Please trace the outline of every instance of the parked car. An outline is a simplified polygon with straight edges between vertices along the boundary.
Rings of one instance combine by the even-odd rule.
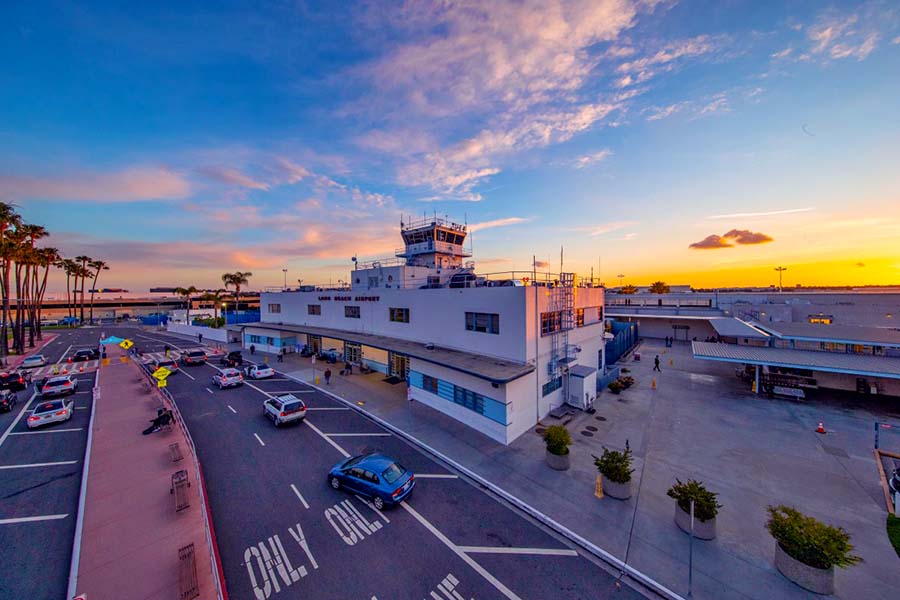
[[[230,387],[235,387],[243,385],[243,377],[240,372],[234,368],[227,368],[218,373],[214,374],[212,377],[212,383],[223,389]]]
[[[220,364],[224,365],[228,367],[240,367],[243,363],[243,358],[241,352],[237,350],[230,352],[224,356],[220,359]]]
[[[48,365],[48,360],[45,356],[37,354],[27,357],[22,361],[21,366],[23,368],[34,368]]]
[[[303,401],[291,394],[284,394],[269,399],[265,401],[263,406],[265,415],[273,420],[274,425],[278,427],[282,424],[297,421],[301,421],[306,417],[307,407]]]
[[[70,394],[74,394],[77,389],[78,379],[73,375],[65,375],[63,376],[53,377],[47,380],[40,389],[41,396],[45,398]]]
[[[178,366],[176,360],[163,358],[161,359],[155,359],[151,361],[151,371],[155,372],[157,370],[164,367],[169,370],[174,374],[178,371]]]
[[[26,422],[27,428],[31,429],[48,424],[67,421],[71,419],[73,412],[73,408],[74,402],[70,400],[60,400],[47,401],[39,403],[28,418]]]
[[[0,412],[9,412],[17,404],[18,398],[18,394],[7,389],[0,390]]]
[[[27,387],[27,381],[24,372],[5,372],[0,374],[0,390],[9,390],[13,392],[17,392],[23,390]]]
[[[187,351],[182,354],[182,360],[185,365],[201,365],[205,363],[207,359],[206,353],[202,350],[190,350],[192,351]]]
[[[331,364],[334,364],[343,357],[343,353],[335,348],[329,348],[331,349],[324,350],[319,353],[319,358],[328,362]]]
[[[73,362],[78,362],[99,359],[100,357],[99,351],[95,349],[79,349],[73,354],[72,358]]]
[[[250,365],[244,368],[244,375],[251,379],[262,379],[275,376],[275,370],[266,364],[260,365]]]
[[[342,489],[371,498],[373,505],[379,510],[402,501],[410,494],[415,484],[415,478],[412,472],[408,470],[392,458],[379,454],[368,454],[350,458],[336,464],[329,472],[328,481],[333,489]]]

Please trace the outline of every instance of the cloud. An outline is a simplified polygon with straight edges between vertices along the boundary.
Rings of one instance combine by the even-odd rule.
[[[811,44],[810,51],[813,55],[822,55],[836,60],[848,58],[855,58],[860,61],[866,58],[875,48],[880,35],[869,29],[868,25],[859,24],[859,17],[855,14],[843,16],[826,15],[820,18],[817,23],[807,28],[806,33]]]
[[[270,185],[264,182],[259,181],[240,171],[234,168],[218,166],[205,166],[197,169],[197,173],[213,181],[224,184],[265,191],[270,190]]]
[[[815,210],[815,207],[804,207],[802,208],[797,208],[771,211],[757,212],[733,213],[707,216],[706,219],[722,219],[745,218],[765,217],[808,212]]]
[[[690,244],[688,248],[701,249],[716,249],[733,247],[735,244],[744,245],[753,245],[765,243],[773,241],[773,238],[765,234],[748,230],[744,230],[732,229],[721,236],[714,234],[709,235],[701,241]]]
[[[639,224],[635,221],[615,221],[617,222],[612,222],[595,225],[578,227],[574,228],[575,231],[580,231],[587,232],[590,236],[594,237],[621,230]]]
[[[771,58],[777,60],[784,59],[788,57],[793,53],[793,49],[790,45],[782,50],[771,54]]]
[[[892,45],[896,45],[900,44],[900,36],[899,36],[892,38],[891,43]]]
[[[650,114],[646,118],[647,121],[652,121],[664,119],[679,112],[687,106],[687,102],[680,102],[662,107],[650,107],[643,112]]]
[[[473,232],[480,231],[492,228],[501,227],[518,224],[530,221],[532,219],[520,217],[508,217],[494,220],[471,224],[468,225],[468,231]]]
[[[18,199],[80,201],[107,203],[153,200],[174,200],[188,197],[191,193],[191,184],[181,174],[163,167],[135,167],[116,172],[106,173],[82,172],[48,176],[14,175],[0,174],[0,198],[7,200]]]
[[[617,83],[617,87],[624,87],[631,84],[644,83],[659,73],[671,71],[680,59],[695,57],[713,52],[721,45],[721,41],[706,35],[701,35],[693,38],[672,42],[651,54],[635,60],[624,62],[617,67],[617,72],[625,74]]]
[[[608,149],[602,149],[602,150],[581,156],[574,160],[573,165],[576,169],[582,169],[590,165],[604,160],[614,153]]]

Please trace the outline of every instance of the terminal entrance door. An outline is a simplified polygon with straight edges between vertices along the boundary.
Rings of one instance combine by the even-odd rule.
[[[361,346],[358,344],[349,343],[345,343],[345,361],[350,363],[357,364],[361,363]]]
[[[322,341],[320,336],[307,335],[309,349],[315,354],[318,355],[322,348]]]
[[[390,355],[390,375],[395,376],[406,381],[409,371],[409,356],[392,352]]]

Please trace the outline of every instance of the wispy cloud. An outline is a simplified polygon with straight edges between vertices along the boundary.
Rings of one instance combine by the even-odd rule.
[[[602,149],[602,150],[581,156],[575,159],[572,164],[577,169],[582,169],[592,164],[603,161],[614,153],[608,149]]]
[[[861,24],[858,14],[835,16],[830,14],[822,17],[813,25],[807,28],[806,33],[811,44],[810,53],[814,55],[820,55],[836,59],[854,58],[861,61],[867,57],[875,48],[880,35],[869,26]]]
[[[744,245],[754,245],[772,242],[773,238],[763,233],[744,230],[733,229],[720,236],[713,233],[700,241],[690,244],[688,248],[699,249],[717,249],[733,247],[735,244]]]
[[[197,173],[210,180],[227,185],[232,185],[246,188],[266,191],[270,189],[269,184],[257,180],[235,168],[219,166],[205,166],[197,169]]]
[[[712,215],[705,217],[708,219],[723,219],[746,218],[766,217],[808,212],[815,210],[815,207],[804,207],[802,208],[796,208],[771,211],[755,212],[733,213],[726,214]]]
[[[468,224],[468,231],[472,232],[481,231],[488,229],[524,223],[530,221],[530,218],[516,217],[509,217],[507,218],[497,219],[478,223]]]
[[[614,221],[616,222],[611,222],[594,225],[576,227],[572,229],[575,231],[587,232],[591,236],[598,236],[628,228],[638,224],[638,221]]]
[[[0,174],[0,198],[7,200],[27,199],[36,200],[56,200],[98,202],[129,202],[151,200],[174,200],[188,197],[192,191],[190,183],[182,174],[164,167],[134,167],[112,173],[78,172],[56,175],[18,175]]]
[[[615,84],[619,87],[624,87],[645,82],[661,72],[671,71],[681,59],[701,56],[712,52],[719,47],[721,41],[706,35],[701,35],[693,38],[672,42],[649,55],[622,63],[618,66],[617,71],[624,74]]]
[[[646,118],[647,121],[654,121],[664,119],[673,115],[679,112],[687,106],[688,102],[680,102],[661,107],[650,107],[644,111],[649,115]]]

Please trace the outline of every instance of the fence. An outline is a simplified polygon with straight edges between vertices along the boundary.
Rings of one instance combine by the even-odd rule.
[[[205,340],[223,342],[227,342],[227,330],[224,328],[213,328],[201,326],[176,323],[170,323],[167,327],[167,331],[180,334],[196,337],[201,334]]]
[[[610,319],[611,332],[615,337],[606,343],[605,348],[607,365],[611,365],[617,361],[637,344],[639,338],[638,323],[621,322]]]

